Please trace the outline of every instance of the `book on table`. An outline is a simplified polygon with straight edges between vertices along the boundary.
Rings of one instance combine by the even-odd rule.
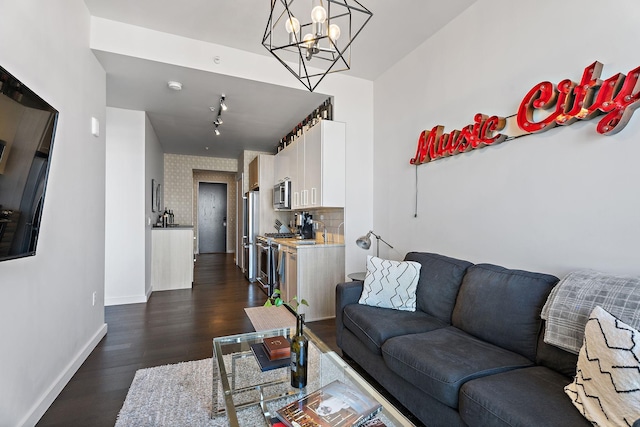
[[[268,356],[272,360],[290,357],[290,349],[291,343],[286,337],[282,336],[277,336],[273,337],[264,338],[263,345]]]
[[[381,411],[382,405],[366,393],[337,380],[314,392],[277,410],[276,413],[279,419],[288,427],[354,427],[361,426]]]
[[[262,343],[250,344],[250,346],[252,351],[259,365],[262,372],[280,368],[287,367],[290,365],[290,357],[286,357],[284,358],[271,360],[268,356],[265,348]]]

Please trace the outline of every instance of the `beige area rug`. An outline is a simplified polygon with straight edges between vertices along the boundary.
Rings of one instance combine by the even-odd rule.
[[[211,419],[214,377],[213,360],[211,358],[200,360],[137,370],[124,403],[118,415],[115,427],[225,427],[229,425],[227,417],[222,414]],[[352,383],[341,369],[320,354],[315,346],[309,346],[310,365],[308,390],[314,390],[334,380],[340,380],[347,383]],[[258,374],[264,382],[288,377],[288,367],[262,373],[252,356],[235,360],[236,366],[236,386],[240,387],[255,383]],[[265,426],[264,417],[258,405],[252,405],[237,412],[240,426]],[[305,395],[307,391],[303,389],[299,393],[267,403],[267,407],[272,414],[279,408]],[[236,395],[234,399],[236,404],[256,399],[257,390],[253,389],[243,394]],[[292,389],[287,381],[269,390],[278,394]],[[221,388],[216,380],[217,407],[223,407]],[[227,372],[231,367],[231,358],[229,354],[224,357]],[[379,416],[388,427],[394,425],[381,414]]]
[[[116,427],[173,426],[193,427],[197,426],[226,427],[228,423],[226,417],[210,418],[210,414],[212,406],[212,385],[213,375],[212,358],[196,361],[143,369],[137,371],[116,422]]]
[[[125,401],[116,421],[116,427],[169,426],[195,426],[217,427],[229,425],[227,417],[222,414],[211,419],[214,371],[212,358],[175,364],[137,370]],[[252,355],[236,359],[236,386],[241,387],[256,383],[256,375],[263,381],[275,381],[288,378],[288,367],[278,369],[262,373]],[[320,372],[324,371],[325,375],[340,376],[340,371],[333,372],[333,367],[323,367],[324,362],[315,346],[310,346],[310,359],[317,369],[311,369],[309,373],[309,386],[316,388],[320,385]],[[237,415],[241,426],[261,426],[266,425],[259,405],[253,405],[238,411]],[[266,405],[273,411],[304,395],[306,390],[296,395],[281,398]],[[236,394],[234,400],[236,404],[259,399],[259,391],[252,389],[244,393]],[[268,390],[277,394],[284,393],[292,389],[286,380],[285,383],[274,386]],[[223,407],[221,388],[216,380],[217,407]],[[227,371],[231,372],[231,356],[227,354],[224,358]]]

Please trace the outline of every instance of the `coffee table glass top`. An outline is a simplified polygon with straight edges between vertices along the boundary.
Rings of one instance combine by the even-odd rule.
[[[269,426],[268,420],[275,417],[276,410],[336,380],[350,384],[370,395],[383,405],[383,411],[376,416],[388,426],[412,426],[413,424],[405,417],[337,354],[327,347],[313,332],[306,328],[305,333],[309,341],[308,385],[303,389],[291,388],[290,383],[290,372],[288,366],[263,372],[254,356],[250,346],[262,342],[264,338],[281,335],[291,337],[290,328],[284,328],[216,338],[213,341],[213,382],[212,417],[227,415],[230,427]]]

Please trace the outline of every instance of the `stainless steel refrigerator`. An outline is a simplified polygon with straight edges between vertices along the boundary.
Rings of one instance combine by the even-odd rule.
[[[250,282],[257,281],[257,259],[256,238],[259,228],[259,191],[248,191],[243,198],[244,205],[243,212],[243,220],[244,225],[243,230],[244,266],[245,275]]]

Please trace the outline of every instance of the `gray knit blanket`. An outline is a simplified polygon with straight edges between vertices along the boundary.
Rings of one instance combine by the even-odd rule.
[[[613,315],[636,329],[640,329],[640,277],[627,277],[610,275],[590,270],[581,270],[569,274],[556,285],[550,294],[540,316],[547,321],[544,341],[573,353],[578,354],[583,343],[584,329],[590,314],[595,306],[599,306]]]

